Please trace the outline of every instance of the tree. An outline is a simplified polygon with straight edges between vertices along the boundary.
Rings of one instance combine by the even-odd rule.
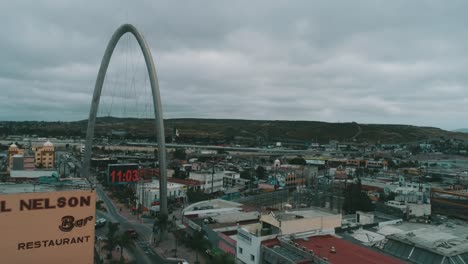
[[[155,161],[159,161],[159,153],[157,148],[155,148],[154,151],[154,155]]]
[[[351,214],[355,213],[357,211],[366,211],[364,212],[372,211],[372,203],[366,193],[362,191],[361,179],[360,181],[359,177],[356,182],[349,185],[347,187],[345,190],[345,199],[343,205],[343,209],[346,213]]]
[[[306,165],[306,163],[305,159],[304,159],[300,157],[295,157],[297,158],[294,158],[290,160],[289,159],[289,164],[294,165]]]
[[[216,255],[211,259],[208,262],[208,264],[217,264],[221,263],[226,264],[234,264],[235,262],[235,260],[233,256],[227,253],[223,253],[222,255]]]
[[[106,235],[106,243],[104,247],[108,252],[107,258],[110,259],[112,256],[112,252],[115,248],[117,246],[118,238],[116,234],[119,228],[119,223],[109,222],[108,227],[108,231]]]
[[[168,215],[160,213],[155,221],[154,225],[158,227],[159,231],[160,235],[161,234],[160,238],[160,242],[162,238],[163,239],[162,235],[167,228],[168,224]]]
[[[243,179],[248,179],[249,181],[252,177],[252,169],[247,169],[249,170],[245,170],[240,173],[240,177]]]
[[[204,192],[200,190],[195,190],[189,189],[187,192],[187,196],[189,203],[194,203],[202,201],[208,200],[213,196]]]
[[[131,248],[129,247],[133,246],[133,239],[126,233],[123,234],[117,237],[116,242],[120,247],[120,251],[121,255],[120,259],[123,260],[123,252],[124,248]]]
[[[181,160],[185,160],[186,158],[186,154],[185,149],[176,149],[173,154],[173,157],[176,159]]]
[[[210,243],[205,237],[205,232],[203,231],[196,230],[193,234],[192,239],[190,239],[189,244],[190,247],[196,250],[196,259],[195,263],[200,263],[198,257],[198,255],[199,251],[203,251],[211,247]]]
[[[257,178],[261,179],[265,179],[267,176],[266,169],[262,166],[257,166],[256,170],[256,174]]]

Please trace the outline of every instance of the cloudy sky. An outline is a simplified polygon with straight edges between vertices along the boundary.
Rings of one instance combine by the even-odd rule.
[[[3,24],[0,34],[0,120],[78,120],[87,118],[94,84],[101,58],[112,33],[121,23],[132,23],[144,34],[152,50],[159,78],[165,118],[187,117],[298,120],[316,120],[333,122],[394,123],[433,126],[449,129],[468,127],[468,34],[467,19],[468,1],[391,1],[383,0],[353,1],[218,1],[128,1],[116,0],[72,1],[58,0],[54,1],[1,1],[0,6],[0,20]],[[136,45],[124,44],[134,40],[128,37],[123,39],[111,64],[103,95],[109,98],[132,98],[132,94],[111,93],[112,80],[123,86],[118,69],[134,68],[138,74],[128,74],[129,84],[145,86],[144,68],[137,66],[139,56]],[[133,95],[146,93],[133,87]]]

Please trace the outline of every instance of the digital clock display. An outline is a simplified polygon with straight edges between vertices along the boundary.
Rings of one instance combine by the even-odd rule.
[[[139,166],[136,164],[111,164],[113,165],[109,165],[109,170],[108,179],[109,183],[114,184],[118,184],[137,183],[139,179]]]

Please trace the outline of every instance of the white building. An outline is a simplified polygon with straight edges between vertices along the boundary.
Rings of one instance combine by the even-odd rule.
[[[238,228],[237,233],[237,238],[236,236],[237,243],[236,258],[240,263],[251,264],[255,264],[260,263],[260,256],[262,238],[259,234],[259,225],[255,224],[244,228]],[[263,238],[264,241],[268,238]]]
[[[224,171],[223,186],[226,188],[230,188],[236,186],[238,183],[239,185],[241,184],[240,177],[240,173],[232,171]]]
[[[138,183],[136,191],[137,201],[137,205],[140,204],[145,208],[149,210],[158,211],[159,209],[160,191],[159,180],[155,180],[149,183]],[[186,198],[187,186],[183,184],[168,182],[167,185],[167,197],[170,199],[185,200]]]
[[[190,179],[191,179],[199,181],[202,183],[201,188],[205,193],[209,193],[222,191],[224,190],[223,186],[224,172],[220,171],[222,172],[213,172],[215,173],[207,172],[190,172],[189,180]]]

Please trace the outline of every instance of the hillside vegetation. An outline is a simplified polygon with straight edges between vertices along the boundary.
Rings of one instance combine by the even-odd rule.
[[[333,123],[310,121],[286,121],[252,120],[214,119],[167,119],[165,123],[167,140],[170,141],[175,127],[179,132],[180,136],[178,140],[187,143],[200,141],[213,143],[239,141],[266,142],[282,141],[299,142],[318,142],[323,143],[335,140],[350,142],[387,143],[404,143],[421,141],[438,138],[452,138],[468,140],[468,134],[464,133],[447,131],[432,127],[421,127],[406,125],[373,124],[343,123]],[[87,120],[68,122],[37,122],[33,121],[23,122],[0,122],[0,135],[36,135],[42,137],[84,137],[86,132]],[[127,131],[127,138],[154,138],[154,122],[149,119],[103,117],[98,119],[95,133],[96,137],[112,135],[111,131]]]

